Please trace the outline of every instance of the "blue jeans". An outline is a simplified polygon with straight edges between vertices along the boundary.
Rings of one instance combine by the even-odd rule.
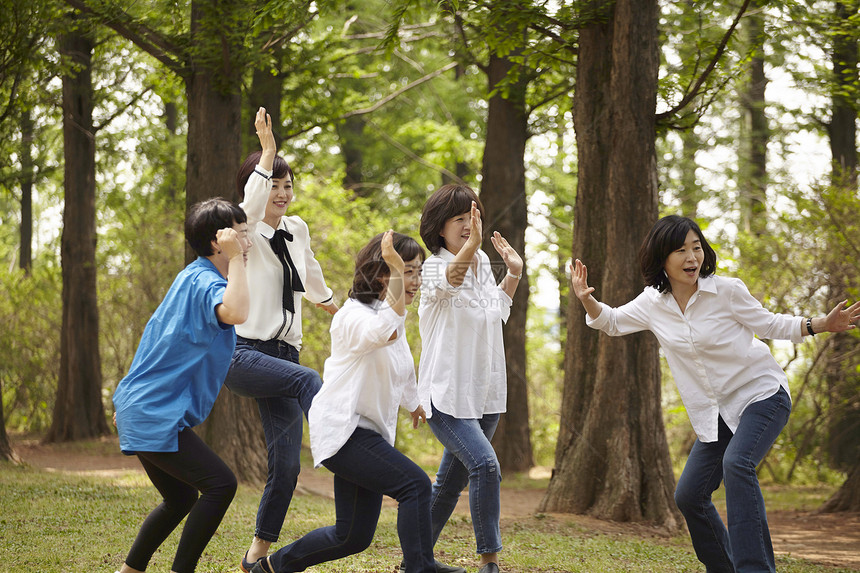
[[[388,495],[398,501],[397,529],[408,573],[435,573],[430,522],[430,481],[426,473],[407,457],[390,445],[376,432],[358,427],[337,453],[323,462],[324,466],[334,473],[334,486],[336,517],[336,525],[319,528],[275,552],[268,559],[275,573],[289,573],[302,571],[313,565],[338,559],[363,551],[371,544],[379,517],[383,495]]]
[[[500,486],[501,476],[498,459],[490,441],[499,423],[500,414],[486,414],[480,419],[459,419],[439,411],[431,403],[432,415],[427,421],[433,433],[445,448],[432,490],[431,511],[434,545],[455,507],[461,493],[468,484],[470,508],[478,554],[495,553],[502,549],[500,526]]]
[[[263,341],[250,340],[239,337],[224,384],[235,394],[256,399],[266,440],[268,469],[267,480],[258,510],[255,534],[260,539],[272,542],[277,541],[296,486],[300,468],[300,453],[302,441],[302,413],[307,414],[313,398],[322,386],[318,372],[298,364],[299,354],[297,349],[277,340]]]
[[[705,564],[708,573],[730,573],[775,572],[775,562],[763,498],[755,469],[769,450],[788,420],[791,407],[790,397],[783,388],[767,399],[749,405],[742,415],[734,436],[720,417],[718,441],[706,443],[696,440],[675,490],[675,501],[685,518],[698,559]],[[719,487],[721,480],[725,482],[727,515],[729,526],[727,531],[711,500],[711,494]]]

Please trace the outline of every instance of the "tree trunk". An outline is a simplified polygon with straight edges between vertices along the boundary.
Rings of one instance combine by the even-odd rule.
[[[363,165],[364,161],[364,150],[367,138],[364,132],[366,124],[365,120],[358,116],[353,116],[335,125],[344,161],[345,172],[342,182],[343,189],[351,190],[356,197],[367,197],[371,193],[370,189],[364,187]]]
[[[221,45],[222,56],[218,61],[219,68],[215,69],[202,64],[195,64],[186,81],[188,108],[187,160],[186,169],[186,208],[211,197],[220,197],[238,202],[238,194],[235,188],[235,178],[241,158],[241,68],[234,60],[241,51],[242,46],[228,43],[235,36],[211,27],[214,20],[226,26],[237,9],[228,4],[215,6],[201,1],[193,1],[191,13],[191,28],[192,40],[199,49],[211,45]],[[196,257],[186,246],[186,262],[192,262]]]
[[[574,95],[574,117],[578,154],[578,185],[574,219],[573,254],[589,265],[589,279],[601,299],[614,307],[635,298],[643,287],[637,259],[638,246],[657,216],[657,193],[655,143],[655,117],[658,59],[657,0],[591,1],[595,17],[580,30],[577,83]],[[657,344],[650,332],[612,339],[586,326],[580,301],[570,298],[561,427],[557,445],[555,471],[539,510],[583,513],[619,521],[652,521],[674,531],[681,521],[673,500],[674,478],[662,419],[660,377]]]
[[[748,68],[748,81],[742,101],[746,120],[745,131],[745,149],[740,159],[741,171],[740,175],[742,226],[743,230],[756,236],[761,236],[766,230],[766,220],[764,216],[766,209],[767,167],[767,148],[769,137],[769,132],[765,108],[765,92],[767,81],[764,70],[763,46],[765,33],[761,0],[753,0],[749,16],[744,20],[746,28],[746,37],[749,49],[755,51]]]
[[[186,178],[186,210],[198,202],[213,197],[221,197],[233,201],[238,201],[238,194],[235,187],[235,178],[241,159],[240,119],[241,115],[241,97],[238,91],[238,78],[235,93],[222,93],[213,86],[212,72],[198,69],[187,81],[186,88],[188,99],[188,122]],[[197,256],[186,245],[186,262],[192,262]]]
[[[188,150],[186,170],[186,208],[202,200],[219,196],[234,201],[239,201],[234,181],[241,161],[241,67],[233,60],[241,52],[242,46],[225,43],[219,69],[195,67],[186,83],[186,91],[188,98]],[[265,475],[265,448],[262,429],[254,400],[242,398],[222,389],[211,414],[197,430],[199,435],[229,464],[240,480],[256,480]],[[213,6],[193,1],[191,30],[200,46],[212,43],[212,38],[202,38],[206,34],[215,34],[227,40],[233,36],[200,24],[203,20],[211,22],[214,16],[206,10],[221,10],[215,20],[226,23],[230,21],[230,10],[239,10],[236,4]],[[190,262],[196,257],[186,246],[186,261]]]
[[[32,202],[32,190],[34,174],[34,169],[32,153],[32,145],[34,133],[34,123],[29,109],[22,109],[20,122],[22,135],[21,154],[21,216],[20,239],[20,253],[19,268],[29,275],[32,265],[32,228],[33,223]]]
[[[860,398],[860,354],[856,347],[856,339],[844,334],[835,335],[825,356],[825,375],[829,398],[827,447],[831,465],[850,472],[849,477],[835,494],[820,508],[821,512],[860,511]],[[832,157],[831,186],[838,205],[857,197],[857,163],[856,130],[857,112],[850,95],[858,84],[858,43],[856,29],[849,19],[857,14],[857,2],[835,4],[836,27],[844,32],[835,35],[832,58],[834,71],[832,113],[829,134]],[[828,261],[830,294],[828,309],[848,297],[849,286],[856,283],[856,273],[838,255]],[[836,244],[830,250],[834,253],[842,253],[841,245]]]
[[[510,87],[506,97],[499,92],[490,99],[482,170],[481,199],[485,209],[483,247],[490,257],[498,282],[505,278],[506,268],[501,258],[492,246],[489,237],[497,230],[523,258],[527,220],[524,156],[527,138],[527,114],[525,104],[526,82],[522,80]],[[503,471],[526,471],[534,465],[530,436],[528,396],[525,353],[526,319],[529,292],[526,268],[514,297],[510,316],[503,329],[508,388],[507,411],[502,417],[493,442]],[[505,78],[514,65],[508,58],[491,55],[488,67],[489,92]]]
[[[93,91],[91,77],[92,39],[81,31],[72,30],[59,39],[60,54],[76,64],[76,70],[63,76],[64,183],[65,187],[61,250],[63,283],[62,300],[61,354],[58,388],[51,426],[45,440],[51,443],[96,437],[109,433],[101,397],[102,380],[100,366],[96,270],[95,179],[95,146],[93,126]]]
[[[14,452],[5,429],[5,419],[4,410],[2,406],[2,400],[0,400],[0,461],[17,461],[17,457]],[[0,379],[0,396],[2,396],[2,379]]]
[[[856,512],[860,511],[860,462],[856,461],[847,479],[840,488],[818,511],[824,513],[847,512]]]
[[[283,79],[280,75],[270,73],[271,64],[264,67],[254,69],[252,77],[252,85],[249,96],[248,107],[249,114],[246,123],[248,127],[247,134],[248,136],[245,147],[246,154],[260,149],[260,145],[254,124],[253,119],[259,107],[264,107],[271,117],[273,132],[277,148],[279,148],[283,140],[281,126],[281,105],[283,85]]]

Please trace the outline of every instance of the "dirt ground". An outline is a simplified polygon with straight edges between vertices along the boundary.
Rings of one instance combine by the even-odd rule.
[[[818,514],[810,512],[768,510],[768,517],[775,553],[805,559],[824,565],[860,570],[860,514]],[[34,467],[55,471],[108,476],[129,470],[142,471],[137,459],[119,453],[115,437],[89,448],[73,447],[58,445],[41,445],[36,440],[13,439],[13,448],[22,461]],[[538,489],[515,489],[502,487],[502,520],[526,517],[535,513],[545,491]],[[598,533],[634,535],[644,537],[661,537],[661,530],[646,525],[609,522],[581,515],[565,515],[564,520],[573,522],[580,528]],[[297,493],[332,497],[332,483],[330,473],[306,468],[300,475]],[[458,505],[457,512],[468,513],[468,502],[464,498]]]

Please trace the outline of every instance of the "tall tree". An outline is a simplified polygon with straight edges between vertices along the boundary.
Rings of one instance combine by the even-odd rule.
[[[767,80],[764,69],[765,63],[763,47],[765,36],[765,22],[764,7],[766,3],[759,0],[754,0],[745,22],[745,37],[751,56],[748,64],[747,77],[741,98],[744,113],[743,148],[739,162],[741,166],[738,181],[741,194],[741,202],[740,209],[742,217],[741,226],[742,230],[755,236],[760,236],[766,229],[767,151],[769,132],[765,108],[766,104],[765,95]]]
[[[28,274],[32,265],[32,241],[33,227],[32,194],[34,178],[34,168],[32,150],[34,131],[34,124],[30,109],[22,109],[20,117],[21,135],[21,148],[20,152],[21,170],[21,219],[19,267]]]
[[[860,17],[860,3],[855,0],[835,3],[834,24],[831,29],[832,46],[831,56],[833,72],[832,85],[832,115],[828,130],[832,158],[831,165],[831,192],[827,206],[828,214],[840,228],[844,223],[845,210],[839,204],[852,203],[855,207],[849,210],[856,213],[858,176],[857,147],[857,95],[860,84],[858,73],[858,41],[857,22]],[[828,451],[832,466],[849,472],[849,476],[842,486],[823,507],[822,511],[860,511],[860,400],[860,354],[856,347],[856,338],[844,335],[833,337],[825,354],[825,373],[830,405],[828,416]],[[836,255],[828,261],[829,307],[849,298],[849,290],[853,284],[856,290],[856,269],[845,263],[843,256]],[[844,248],[835,239],[829,251],[839,254]]]
[[[620,305],[634,298],[642,289],[635,248],[657,217],[657,191],[655,150],[658,53],[657,0],[593,1],[582,3],[581,12],[588,15],[580,24],[578,61],[574,97],[574,120],[578,153],[578,180],[574,219],[573,254],[589,265],[589,280],[608,305]],[[672,529],[679,527],[679,515],[673,501],[674,478],[661,414],[659,361],[656,340],[647,333],[611,339],[587,327],[578,301],[571,299],[569,306],[561,427],[557,444],[555,471],[540,507],[541,511],[571,511],[617,520],[651,520]]]
[[[527,221],[527,209],[524,156],[528,133],[528,113],[526,105],[526,89],[528,84],[525,74],[519,74],[516,80],[502,87],[515,65],[510,57],[491,54],[486,70],[491,95],[488,112],[486,140],[483,157],[481,189],[481,198],[485,208],[484,245],[490,245],[490,237],[495,230],[501,233],[518,253],[524,256]],[[511,313],[503,330],[503,336],[507,373],[508,407],[498,426],[493,442],[503,470],[526,471],[534,464],[530,435],[528,387],[526,375],[526,321],[529,293],[528,275],[524,267],[523,275],[514,297]],[[504,264],[495,249],[486,249],[501,281],[505,272]]]
[[[50,442],[68,441],[105,435],[109,432],[101,399],[102,380],[98,338],[98,316],[95,251],[96,246],[95,173],[95,133],[93,122],[92,56],[94,43],[89,23],[70,14],[68,30],[58,39],[60,53],[70,64],[63,78],[64,183],[65,194],[61,248],[63,284],[60,373],[52,424],[45,439]]]

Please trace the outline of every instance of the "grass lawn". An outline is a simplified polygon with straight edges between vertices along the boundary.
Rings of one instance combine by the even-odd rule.
[[[145,515],[159,503],[157,493],[142,473],[133,471],[119,472],[109,477],[69,474],[0,462],[0,572],[80,573],[91,572],[112,572],[118,569]],[[572,517],[541,515],[502,520],[505,549],[502,555],[503,571],[510,573],[591,572],[690,572],[703,570],[692,551],[686,535],[668,538],[630,533],[604,534],[585,528]],[[250,541],[260,490],[243,485],[198,566],[199,573],[239,571],[238,561]],[[360,555],[311,568],[312,572],[393,572],[401,560],[395,526],[396,509],[385,506],[372,547]],[[334,508],[332,500],[311,495],[295,496],[280,538],[285,544],[312,529],[334,522]],[[464,566],[472,573],[477,571],[472,530],[469,518],[455,513],[436,547],[439,559]],[[849,571],[778,556],[778,568],[781,573]],[[178,538],[178,529],[154,557],[147,571],[158,573],[168,573]]]

